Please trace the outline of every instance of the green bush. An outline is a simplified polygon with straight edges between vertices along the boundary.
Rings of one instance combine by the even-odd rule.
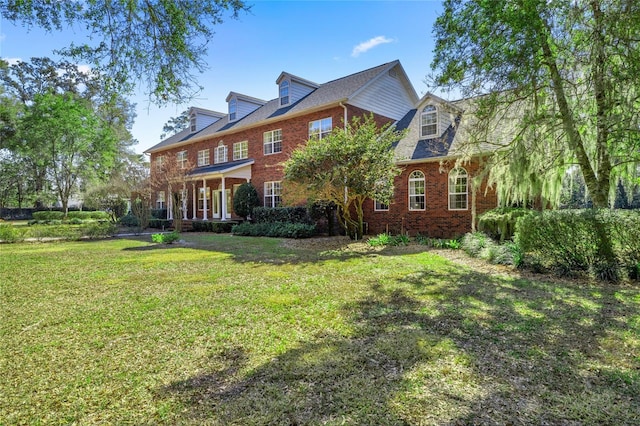
[[[252,219],[255,223],[293,223],[310,224],[311,220],[306,207],[283,207],[273,208],[257,207],[253,209]]]
[[[84,225],[81,229],[81,233],[86,236],[92,239],[103,238],[109,237],[113,235],[117,232],[117,228],[115,224],[105,221],[99,222],[95,221]]]
[[[473,257],[480,258],[490,263],[496,264],[515,265],[517,260],[513,258],[518,252],[514,248],[515,244],[511,243],[500,244],[495,241],[486,234],[479,232],[465,234],[460,244],[461,248],[468,254]]]
[[[167,229],[171,227],[172,225],[172,220],[162,219],[151,219],[150,218],[148,227],[158,229]]]
[[[233,200],[233,209],[236,214],[246,219],[248,216],[252,215],[253,209],[260,205],[260,200],[256,188],[251,183],[247,182],[240,185],[234,193]]]
[[[386,233],[378,234],[378,235],[367,240],[367,243],[371,246],[388,246],[386,245],[395,246],[407,246],[409,243],[409,236],[402,234],[393,236]]]
[[[516,241],[524,255],[525,263],[537,263],[564,273],[589,272],[599,279],[615,282],[625,275],[633,277],[635,268],[640,259],[640,211],[630,210],[588,209],[584,210],[568,210],[548,211],[521,217],[517,223]]]
[[[97,220],[110,220],[110,214],[104,211],[69,211],[67,215],[67,219],[75,219],[88,220],[92,219]]]
[[[37,225],[31,226],[25,236],[29,238],[33,238],[39,241],[47,239],[78,240],[82,237],[82,230],[80,226],[62,225],[51,225]]]
[[[173,232],[167,233],[160,233],[152,234],[151,238],[154,243],[172,244],[174,242],[179,241],[180,237],[179,233],[178,233],[174,231]]]
[[[137,217],[132,214],[128,214],[120,218],[120,223],[122,226],[129,227],[138,227],[140,223],[138,217]]]
[[[234,235],[245,236],[262,236],[282,238],[308,238],[314,236],[316,233],[316,229],[315,225],[300,223],[284,223],[280,222],[274,223],[251,223],[245,222],[234,226],[233,225],[232,232]]]
[[[446,239],[432,238],[425,236],[421,234],[417,234],[415,238],[416,243],[430,247],[439,248],[460,249],[461,245],[460,241],[456,239]]]
[[[234,222],[224,222],[202,221],[193,221],[192,224],[192,230],[195,232],[202,232],[225,233],[230,233],[234,225]]]
[[[518,218],[531,213],[531,210],[520,208],[497,208],[488,211],[480,215],[478,219],[478,231],[486,234],[496,241],[512,240],[516,230],[516,224]]]
[[[33,220],[38,221],[39,221],[62,220],[64,216],[64,212],[58,211],[53,210],[51,211],[37,211],[32,213]]]
[[[23,241],[25,237],[24,237],[26,230],[19,228],[15,227],[10,224],[0,224],[0,241],[6,243],[14,243]]]

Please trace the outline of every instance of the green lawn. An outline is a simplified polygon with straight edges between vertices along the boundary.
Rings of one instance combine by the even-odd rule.
[[[256,424],[441,425],[470,424],[640,424],[640,291],[638,287],[537,280],[487,274],[456,264],[416,246],[378,250],[356,249],[287,248],[280,240],[184,233],[185,245],[159,246],[137,239],[58,243],[0,245],[1,318],[0,389],[0,424],[136,424],[249,425]]]

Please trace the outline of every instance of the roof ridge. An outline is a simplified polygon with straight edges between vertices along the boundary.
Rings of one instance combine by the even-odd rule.
[[[395,60],[389,62],[372,67],[369,68],[364,70],[358,71],[348,75],[331,80],[324,83],[320,84],[320,87],[324,86],[328,84],[333,83],[337,81],[353,77],[357,75],[372,71],[373,70],[379,68],[384,68],[388,66],[393,63],[399,63],[399,60]]]

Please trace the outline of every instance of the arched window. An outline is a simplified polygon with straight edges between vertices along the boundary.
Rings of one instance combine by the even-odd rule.
[[[279,91],[280,95],[280,105],[287,105],[289,102],[289,82],[286,80],[281,82]]]
[[[417,169],[410,174],[408,184],[409,182],[409,210],[425,210],[425,174]]]
[[[468,210],[468,176],[467,171],[463,168],[456,168],[450,171],[449,176],[448,190],[449,196],[449,210]]]
[[[421,137],[434,137],[438,136],[438,116],[436,107],[432,105],[428,105],[422,110],[421,117]]]

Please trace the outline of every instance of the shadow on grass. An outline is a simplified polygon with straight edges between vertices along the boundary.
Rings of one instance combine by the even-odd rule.
[[[389,425],[448,424],[640,424],[640,358],[638,338],[640,292],[636,289],[606,286],[563,285],[498,278],[452,266],[443,271],[422,270],[395,282],[372,282],[370,295],[341,308],[353,331],[349,336],[332,332],[319,335],[254,368],[249,364],[250,355],[239,346],[212,355],[206,372],[160,389],[159,398],[177,398],[189,408],[181,417],[182,422],[233,424],[364,424]]]

